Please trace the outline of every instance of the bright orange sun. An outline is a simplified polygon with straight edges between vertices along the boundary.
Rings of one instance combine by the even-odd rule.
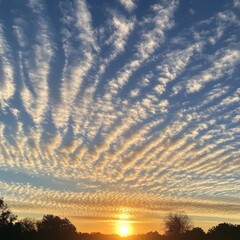
[[[118,224],[118,234],[123,237],[129,236],[130,235],[132,231],[131,227],[129,223],[125,221],[119,221]]]

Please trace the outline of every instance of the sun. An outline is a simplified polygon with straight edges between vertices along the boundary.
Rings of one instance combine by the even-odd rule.
[[[132,230],[130,224],[128,222],[124,221],[120,221],[119,223],[118,221],[118,233],[121,237],[125,237],[130,235]]]

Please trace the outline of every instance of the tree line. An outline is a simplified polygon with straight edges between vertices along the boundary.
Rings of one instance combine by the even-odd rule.
[[[99,233],[84,233],[78,232],[75,226],[66,218],[60,218],[59,216],[49,215],[44,215],[42,219],[38,221],[28,218],[18,220],[16,215],[12,213],[7,204],[0,197],[0,239],[13,240],[120,240],[123,238],[118,235],[107,235]],[[228,223],[221,223],[209,229],[206,234],[200,227],[193,227],[191,220],[186,214],[176,213],[166,215],[165,224],[165,233],[162,235],[157,232],[151,232],[144,234],[135,235],[124,237],[124,240],[228,240],[240,240],[240,225],[236,225]]]

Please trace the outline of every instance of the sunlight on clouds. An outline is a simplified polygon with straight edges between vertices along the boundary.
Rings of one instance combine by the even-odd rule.
[[[197,17],[199,11],[194,8],[181,18],[182,1],[146,1],[120,0],[115,3],[104,1],[103,5],[96,6],[90,1],[59,1],[54,14],[48,1],[32,0],[6,8],[11,21],[0,14],[0,192],[16,213],[38,215],[50,213],[68,217],[77,221],[93,219],[110,224],[116,224],[116,232],[123,236],[136,232],[134,226],[143,222],[150,225],[162,220],[167,212],[184,211],[198,219],[217,216],[226,219],[239,219],[239,174],[240,142],[239,114],[240,90],[239,79],[240,53],[238,45],[239,40],[238,1],[223,5],[218,9],[209,9],[212,14]]]

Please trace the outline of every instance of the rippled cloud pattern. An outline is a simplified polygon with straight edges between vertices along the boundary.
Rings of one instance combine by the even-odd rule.
[[[204,218],[239,219],[240,199],[240,6],[239,0],[229,1],[203,1],[151,0],[147,1],[133,0],[50,0],[25,0],[21,1],[0,0],[0,194],[19,215],[52,213],[78,220],[84,219],[113,220],[127,212],[128,218],[134,221],[154,222],[169,212],[184,211],[199,221]]]

